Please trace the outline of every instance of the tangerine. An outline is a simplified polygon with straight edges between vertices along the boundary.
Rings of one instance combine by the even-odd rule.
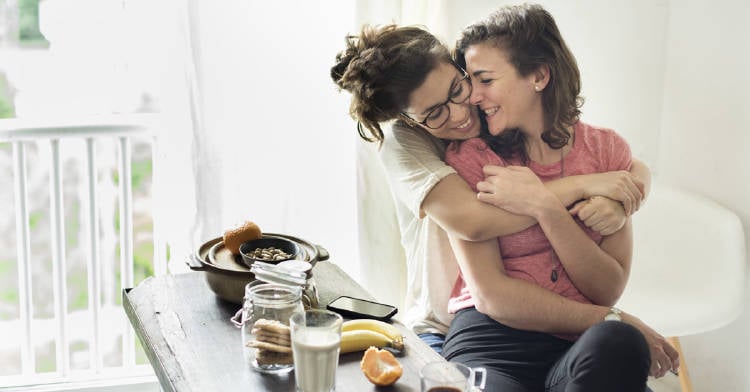
[[[401,376],[403,372],[402,366],[390,351],[379,349],[371,346],[366,350],[360,363],[360,367],[364,374],[370,382],[378,386],[388,386],[394,384]]]
[[[239,247],[245,242],[263,237],[261,231],[257,224],[251,221],[246,221],[225,231],[223,239],[225,247],[233,254],[239,254]]]

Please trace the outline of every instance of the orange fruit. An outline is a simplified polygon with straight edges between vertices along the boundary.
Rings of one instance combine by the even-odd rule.
[[[223,238],[225,247],[233,254],[239,254],[239,249],[243,242],[261,238],[262,234],[258,225],[251,221],[246,221],[242,224],[225,231]]]
[[[378,386],[388,386],[393,384],[401,377],[403,370],[401,365],[391,352],[373,347],[369,347],[364,353],[363,357],[360,363],[360,367],[364,374],[370,382]]]

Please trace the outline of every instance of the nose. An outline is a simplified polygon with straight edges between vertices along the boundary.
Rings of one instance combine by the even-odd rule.
[[[469,98],[469,102],[473,105],[478,105],[481,103],[482,99],[481,86],[477,84],[473,79],[472,82],[472,92]]]

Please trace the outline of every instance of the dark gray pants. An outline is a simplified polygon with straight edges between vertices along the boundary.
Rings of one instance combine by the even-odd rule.
[[[650,355],[646,341],[640,331],[626,323],[610,321],[600,323],[590,328],[574,343],[548,334],[514,329],[497,322],[473,308],[458,311],[452,323],[443,348],[443,356],[450,361],[463,363],[471,367],[485,367],[487,371],[487,382],[484,391],[517,392],[581,392],[585,391],[630,392],[649,391],[646,386],[650,362]]]

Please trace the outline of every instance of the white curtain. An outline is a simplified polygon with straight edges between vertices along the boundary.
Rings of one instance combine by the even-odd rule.
[[[443,1],[288,1],[264,2],[233,0],[217,3],[205,0],[172,3],[176,36],[165,40],[173,54],[163,76],[168,95],[162,110],[166,115],[155,174],[162,185],[157,191],[161,230],[170,246],[173,270],[185,269],[182,260],[204,241],[220,235],[226,228],[246,219],[257,222],[263,231],[292,234],[327,247],[332,259],[380,299],[400,305],[405,283],[405,264],[390,193],[373,146],[359,141],[355,122],[348,117],[349,93],[338,91],[328,75],[337,52],[344,48],[344,35],[356,32],[362,23],[398,23],[437,26],[443,25]]]
[[[219,3],[205,0],[192,0],[185,3],[174,2],[180,35],[174,46],[175,60],[165,77],[172,80],[165,119],[168,124],[161,140],[164,185],[161,190],[166,235],[171,246],[173,265],[179,267],[184,257],[204,241],[221,235],[225,229],[243,220],[253,220],[263,231],[294,235],[323,246],[330,252],[332,261],[357,276],[355,125],[346,115],[348,96],[339,93],[328,75],[334,59],[354,21],[354,4],[347,1],[286,1],[264,2],[232,0]]]

